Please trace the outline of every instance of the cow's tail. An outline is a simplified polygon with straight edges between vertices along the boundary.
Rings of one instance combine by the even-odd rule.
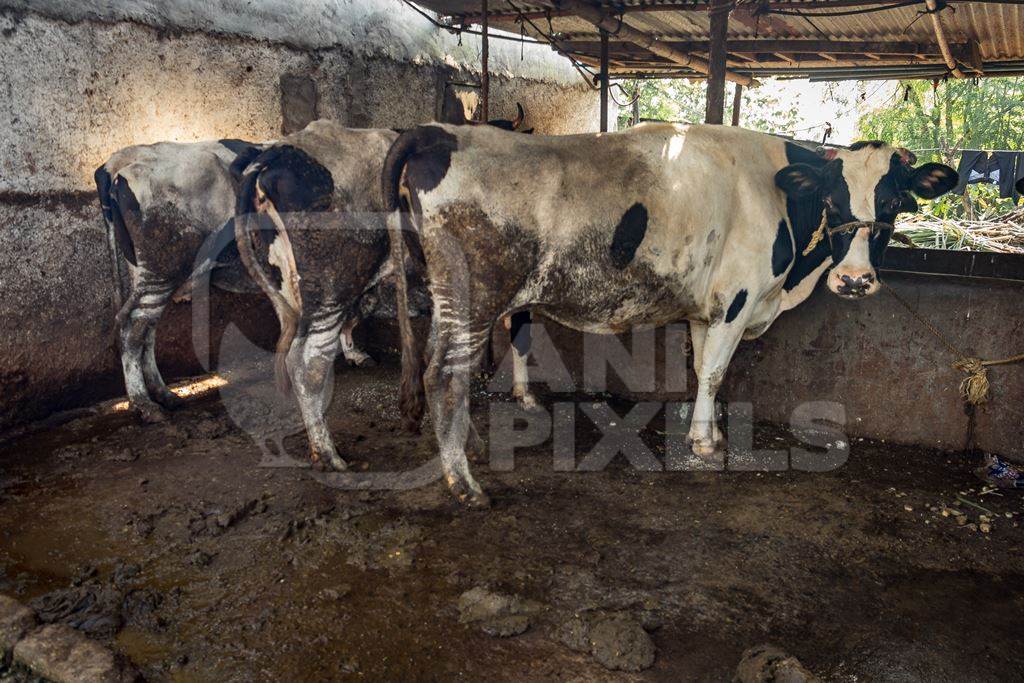
[[[105,225],[114,291],[114,307],[116,315],[120,315],[125,294],[120,261],[121,255],[133,265],[137,264],[133,243],[125,225],[124,219],[113,192],[114,181],[105,163],[96,169],[94,176],[100,206]]]
[[[417,432],[425,409],[425,394],[423,380],[424,348],[425,340],[416,338],[412,328],[409,310],[406,265],[406,239],[416,244],[414,252],[420,251],[410,204],[402,194],[401,187],[404,169],[407,162],[418,150],[422,142],[421,129],[415,128],[400,135],[387,154],[383,170],[383,194],[388,215],[388,229],[396,288],[396,304],[402,351],[402,368],[399,406],[404,426],[408,431]]]
[[[283,394],[291,391],[291,381],[287,366],[287,355],[296,336],[301,315],[301,298],[298,287],[298,275],[289,239],[283,223],[269,197],[259,197],[258,179],[264,167],[258,158],[246,171],[241,179],[237,196],[235,224],[235,239],[240,257],[249,274],[270,300],[279,320],[280,332],[276,346],[274,370],[276,386]],[[261,222],[268,219],[273,225],[271,232],[275,253],[270,253],[269,258],[281,271],[282,286],[280,290],[273,285],[257,251],[257,244],[263,239]]]

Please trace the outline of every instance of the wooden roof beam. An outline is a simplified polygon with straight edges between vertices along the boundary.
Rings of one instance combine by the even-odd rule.
[[[889,4],[886,0],[782,0],[767,2],[767,9],[798,10],[833,10],[839,8]],[[627,14],[673,11],[707,11],[707,0],[701,1],[666,2],[654,4],[627,6],[620,8]],[[555,7],[552,1],[553,10],[549,11],[533,11],[523,12],[521,16],[534,20],[570,16],[577,13],[573,10]],[[502,9],[490,13],[492,19],[513,20],[521,15],[517,12]],[[481,19],[478,13],[459,15],[443,14],[464,19],[470,23],[479,24]],[[977,2],[987,4],[1019,4],[1021,0],[976,0]],[[812,20],[815,14],[809,14]],[[539,2],[535,4],[549,4]]]
[[[657,55],[702,74],[709,74],[710,64],[705,60],[672,47],[651,35],[636,29],[625,22],[606,14],[596,7],[580,0],[563,0],[559,6],[570,11],[577,16],[612,34],[621,41],[633,43]],[[725,76],[727,80],[747,86],[757,85],[756,81],[750,76],[737,73],[731,70],[726,70]]]
[[[803,54],[870,54],[882,56],[900,55],[907,56],[928,55],[941,55],[941,50],[937,43],[894,42],[890,41],[844,41],[773,39],[747,40],[735,39],[728,42],[729,53],[761,53],[765,54],[784,53],[788,55]],[[692,41],[661,38],[661,42],[681,51],[694,54],[707,53],[709,49],[709,41]],[[576,34],[562,35],[561,40],[584,50],[596,50],[599,44],[595,34]],[[958,55],[968,55],[971,43],[950,44],[951,51]],[[615,50],[616,37],[611,35],[612,46]]]

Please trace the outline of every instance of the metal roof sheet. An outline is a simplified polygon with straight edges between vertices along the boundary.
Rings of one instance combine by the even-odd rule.
[[[742,73],[805,76],[884,75],[890,78],[942,76],[947,70],[937,48],[932,22],[923,12],[924,2],[892,6],[895,1],[869,3],[865,2],[806,0],[767,2],[763,0],[740,0],[730,16],[728,37],[730,41],[835,41],[837,52],[787,54],[730,51],[730,67]],[[950,2],[941,15],[948,41],[958,47],[957,60],[995,74],[1024,73],[1024,1],[986,0]],[[557,2],[490,0],[491,26],[519,34],[521,25],[527,34],[544,41],[554,37],[561,52],[573,54],[588,64],[598,60],[599,29],[590,22],[561,10]],[[593,5],[662,41],[684,43],[691,53],[702,56],[699,43],[707,42],[709,29],[708,2],[626,0],[614,3],[603,0]],[[634,45],[617,41],[610,37],[611,71],[618,72],[692,74],[685,70]],[[480,3],[473,0],[420,0],[416,3],[438,13],[453,23],[480,23]],[[849,54],[852,41],[918,44],[929,48],[919,55],[891,51],[877,54]],[[862,10],[879,10],[838,15],[834,14]]]

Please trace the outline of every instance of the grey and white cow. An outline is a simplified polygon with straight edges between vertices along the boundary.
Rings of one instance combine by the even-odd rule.
[[[266,145],[227,138],[219,141],[188,143],[165,142],[127,147],[114,153],[94,174],[109,239],[116,245],[116,257],[124,260],[130,276],[129,292],[116,318],[125,383],[131,406],[148,422],[164,419],[161,407],[172,408],[181,400],[168,389],[155,362],[155,333],[160,317],[175,293],[186,290],[195,277],[210,272],[213,285],[232,292],[260,292],[237,260],[222,256],[232,252],[236,184],[241,171]],[[344,329],[342,343],[347,359],[360,365],[369,358],[352,344],[351,331],[357,320],[351,320]]]
[[[475,437],[468,409],[468,385],[494,319],[529,306],[572,329],[613,334],[638,325],[661,325],[684,319],[692,324],[698,389],[689,434],[694,453],[705,458],[721,452],[725,443],[714,417],[714,398],[740,339],[760,336],[779,315],[807,298],[826,270],[829,290],[851,299],[873,293],[879,286],[876,269],[890,236],[897,213],[917,209],[911,193],[930,199],[956,185],[956,171],[939,163],[913,168],[910,154],[877,141],[817,153],[774,136],[732,127],[648,123],[620,133],[558,137],[519,137],[488,129],[428,125],[403,133],[389,152],[383,180],[389,208],[408,206],[416,229],[392,241],[399,259],[410,243],[423,252],[434,309],[430,363],[421,374],[422,341],[404,334],[402,408],[413,420],[422,413],[423,381],[448,486],[457,498],[470,505],[486,505],[489,499],[469,472],[464,446]],[[391,219],[391,230],[400,231],[398,218]]]
[[[293,391],[310,440],[311,460],[321,467],[343,470],[348,466],[339,455],[326,424],[324,414],[327,383],[338,346],[338,331],[345,320],[354,316],[363,295],[392,272],[380,178],[388,149],[400,135],[391,129],[354,129],[322,119],[266,148],[245,170],[238,194],[236,224],[237,245],[247,269],[273,303],[281,328],[274,371],[280,388]],[[525,356],[521,339],[514,356],[515,394],[527,408],[535,404],[526,384]],[[522,122],[522,108],[515,119],[491,121],[490,125],[514,132]],[[513,321],[513,333],[523,326],[525,314]]]

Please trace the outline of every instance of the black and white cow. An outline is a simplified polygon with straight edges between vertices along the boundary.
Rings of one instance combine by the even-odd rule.
[[[496,318],[529,307],[571,328],[610,334],[639,325],[662,325],[683,319],[692,322],[698,389],[689,434],[694,453],[705,458],[722,451],[724,440],[714,418],[714,398],[740,338],[760,336],[779,315],[807,298],[826,269],[828,289],[845,298],[859,298],[879,288],[876,267],[890,238],[897,213],[917,208],[911,193],[931,199],[956,185],[956,171],[939,163],[913,168],[910,154],[877,141],[817,153],[774,136],[732,127],[645,124],[621,133],[528,138],[490,129],[429,125],[403,133],[389,152],[383,180],[389,208],[409,205],[416,230],[392,241],[398,259],[412,242],[423,253],[434,306],[431,361],[422,376],[448,485],[457,498],[471,505],[486,505],[488,498],[469,472],[464,446],[474,434],[468,411],[468,382]],[[419,340],[404,334],[402,406],[411,419],[422,413]],[[392,218],[391,230],[400,230],[398,217]]]
[[[380,179],[387,152],[399,133],[389,129],[354,129],[322,119],[266,148],[245,170],[237,200],[236,237],[242,259],[251,275],[272,301],[281,326],[275,371],[279,387],[293,390],[309,436],[312,462],[342,471],[347,465],[339,455],[324,419],[326,385],[338,347],[338,332],[345,320],[355,317],[361,297],[392,271]],[[514,356],[515,394],[526,408],[536,404],[527,387],[525,352],[518,349]],[[522,107],[515,119],[491,121],[492,126],[513,131],[522,124]],[[523,325],[525,313],[513,321],[514,332]]]
[[[233,222],[237,180],[245,166],[267,145],[228,139],[194,143],[165,142],[127,147],[113,154],[94,174],[109,239],[116,245],[116,258],[124,259],[130,276],[130,288],[117,320],[123,372],[130,404],[147,422],[163,419],[161,407],[172,408],[181,400],[166,387],[155,361],[155,331],[161,315],[174,295],[187,289],[194,278],[211,271],[211,284],[231,292],[260,292],[239,262],[223,255],[233,253],[230,246],[234,238]],[[351,331],[359,319],[352,319],[343,328],[341,342],[346,358],[357,365],[366,363],[370,358],[353,345]],[[209,239],[216,234],[224,239]]]

